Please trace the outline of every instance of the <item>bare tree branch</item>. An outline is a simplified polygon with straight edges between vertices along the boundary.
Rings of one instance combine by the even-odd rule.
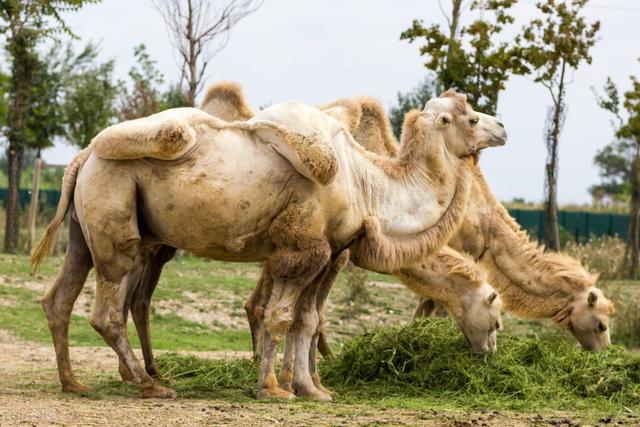
[[[202,88],[203,82],[206,76],[207,67],[215,56],[229,43],[232,28],[241,20],[255,11],[263,4],[264,0],[153,0],[153,5],[163,18],[172,41],[177,53],[178,66],[181,71],[181,84],[190,105],[195,105],[195,98]]]

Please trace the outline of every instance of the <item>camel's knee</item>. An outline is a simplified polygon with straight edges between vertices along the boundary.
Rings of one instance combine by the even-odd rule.
[[[292,307],[284,306],[274,306],[276,307],[266,309],[264,313],[264,328],[272,335],[281,335],[288,331],[292,325],[294,319]]]
[[[93,315],[89,324],[108,342],[114,342],[123,337],[125,328],[124,327],[124,321],[115,316],[109,316]]]

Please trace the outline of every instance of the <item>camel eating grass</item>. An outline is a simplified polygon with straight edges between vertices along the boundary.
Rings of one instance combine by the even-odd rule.
[[[601,350],[610,344],[609,318],[614,314],[613,305],[596,286],[597,276],[589,272],[577,261],[563,254],[548,252],[530,240],[528,235],[513,219],[491,191],[479,167],[475,167],[473,188],[463,225],[449,242],[450,247],[469,254],[488,271],[489,281],[499,292],[507,311],[526,318],[549,318],[573,335],[585,349],[593,351]],[[427,316],[431,311],[421,308],[430,304],[427,298],[419,302],[418,313]]]
[[[68,251],[62,270],[43,302],[54,341],[62,389],[74,392],[85,388],[73,377],[68,355],[68,327],[71,308],[91,268],[96,267],[96,297],[91,324],[116,352],[144,397],[172,397],[174,391],[157,385],[138,362],[126,338],[125,312],[132,288],[143,273],[149,249],[159,244],[182,249],[206,258],[244,262],[264,261],[274,282],[264,313],[264,342],[258,397],[292,398],[292,394],[278,387],[274,370],[278,342],[291,325],[297,300],[309,285],[328,269],[333,257],[357,239],[366,218],[376,217],[385,236],[372,237],[370,242],[385,244],[381,251],[371,247],[360,256],[363,264],[399,269],[423,259],[451,237],[464,211],[470,184],[471,156],[484,147],[504,144],[507,135],[497,119],[474,112],[459,95],[452,94],[430,101],[423,111],[411,115],[404,126],[407,131],[397,159],[376,156],[361,148],[339,121],[313,107],[292,102],[273,105],[246,122],[227,123],[195,108],[175,109],[108,128],[75,158],[65,173],[61,199],[55,217],[31,257],[36,267],[45,255],[69,208],[72,216]],[[293,385],[298,394],[326,401],[328,396],[314,384],[309,371],[310,335],[317,325],[307,325],[296,333]]]

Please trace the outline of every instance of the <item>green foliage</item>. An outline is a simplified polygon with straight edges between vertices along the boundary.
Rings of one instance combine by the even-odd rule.
[[[592,60],[590,50],[597,40],[596,35],[600,27],[599,20],[589,25],[580,13],[589,0],[573,0],[569,1],[545,0],[535,4],[544,17],[532,20],[530,24],[523,29],[523,34],[516,39],[522,44],[523,54],[528,66],[536,73],[534,81],[541,83],[550,90],[553,94],[560,90],[560,85],[565,83],[567,68],[577,69],[583,61],[590,64]]]
[[[89,43],[80,55],[81,62],[70,70],[64,91],[64,100],[61,106],[63,118],[64,135],[69,143],[81,148],[86,147],[98,132],[112,123],[116,115],[114,104],[118,91],[117,85],[113,83],[113,74],[114,60],[103,63],[97,63],[97,47]]]
[[[410,91],[406,93],[397,93],[397,105],[392,107],[389,112],[389,116],[393,132],[396,138],[400,139],[405,114],[411,110],[416,109],[423,109],[428,100],[436,96],[440,90],[435,80],[432,76],[427,76],[420,84]]]
[[[356,267],[351,267],[347,273],[347,283],[346,285],[348,290],[341,303],[347,306],[344,317],[347,318],[353,318],[357,314],[362,311],[365,304],[371,303],[372,299],[369,291],[368,278],[368,273],[366,270]]]
[[[411,27],[401,34],[401,38],[412,42],[422,39],[425,44],[420,47],[420,55],[427,57],[426,67],[435,72],[439,83],[445,88],[454,88],[467,94],[471,104],[477,109],[488,114],[496,114],[499,92],[503,89],[511,73],[523,73],[526,69],[522,62],[521,47],[503,42],[496,42],[496,38],[506,26],[512,24],[515,19],[507,13],[516,0],[492,0],[487,2],[475,1],[471,2],[471,10],[482,10],[484,14],[491,14],[492,20],[480,18],[459,30],[459,37],[456,26],[459,19],[460,5],[455,2],[448,36],[437,23],[425,28],[421,20],[414,20]]]
[[[150,115],[166,109],[187,106],[187,100],[179,84],[171,85],[164,94],[160,88],[164,82],[164,77],[157,67],[156,61],[150,57],[144,44],[134,47],[134,55],[136,63],[128,73],[131,80],[131,88],[124,82],[120,82],[121,92],[118,113],[122,120],[129,120]]]

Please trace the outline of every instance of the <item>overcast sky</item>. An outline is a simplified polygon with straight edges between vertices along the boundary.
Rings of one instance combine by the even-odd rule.
[[[399,40],[399,35],[416,17],[428,22],[445,22],[436,0],[350,0],[334,1],[266,0],[262,8],[235,26],[229,45],[214,60],[209,69],[209,83],[226,78],[241,83],[253,107],[286,100],[320,103],[355,95],[369,95],[381,100],[387,108],[395,102],[397,92],[411,90],[426,74],[416,45]],[[560,145],[559,199],[561,203],[589,203],[587,188],[599,179],[592,160],[597,150],[612,139],[611,118],[597,107],[591,87],[601,88],[607,76],[612,76],[622,89],[629,88],[629,74],[640,75],[640,0],[592,0],[585,13],[589,20],[601,20],[600,39],[593,51],[593,65],[584,65],[576,72],[568,93],[569,110]],[[524,76],[510,79],[500,98],[499,113],[511,138],[506,146],[487,150],[482,157],[482,167],[493,189],[501,200],[523,197],[528,200],[541,201],[543,193],[543,175],[546,152],[542,140],[546,111],[550,101],[547,91]],[[77,13],[67,15],[67,22],[84,43],[90,40],[101,44],[101,59],[116,59],[116,77],[124,79],[133,62],[133,46],[144,43],[168,82],[178,80],[178,70],[172,48],[162,20],[147,0],[105,0],[100,4],[87,6]],[[513,10],[519,26],[537,15],[533,0],[520,0]],[[45,151],[45,159],[55,163],[68,162],[76,150],[62,144]],[[465,20],[475,18],[476,14],[466,11]]]

